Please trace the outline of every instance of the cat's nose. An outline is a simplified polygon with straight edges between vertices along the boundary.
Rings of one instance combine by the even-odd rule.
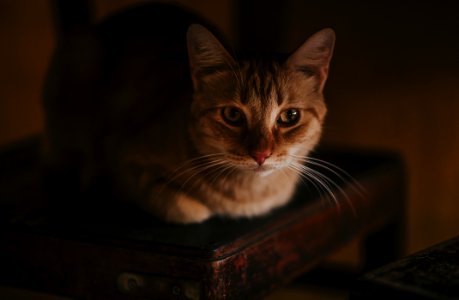
[[[270,150],[266,150],[266,151],[259,152],[255,152],[251,154],[251,156],[257,163],[257,164],[261,166],[265,161],[271,154],[271,152]]]

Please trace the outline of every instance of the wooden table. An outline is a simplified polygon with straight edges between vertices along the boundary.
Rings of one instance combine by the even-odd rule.
[[[333,178],[345,195],[334,188],[339,207],[311,186],[301,186],[290,204],[264,217],[235,220],[215,218],[198,225],[175,225],[165,224],[131,207],[114,206],[106,209],[111,197],[110,193],[87,195],[82,208],[64,209],[72,195],[65,192],[65,183],[57,179],[51,180],[52,185],[60,194],[44,187],[39,166],[37,141],[33,140],[4,151],[0,158],[0,258],[0,284],[19,287],[83,299],[248,299],[262,297],[271,291],[313,268],[325,257],[358,235],[365,235],[367,266],[372,267],[393,260],[399,255],[403,230],[404,177],[402,164],[397,156],[385,153],[319,150],[317,156],[333,163],[350,173],[366,190],[362,196],[348,179],[343,181],[332,172],[321,170],[328,176]],[[61,205],[51,213],[34,204],[51,196]],[[32,211],[22,213],[24,207],[34,207]]]

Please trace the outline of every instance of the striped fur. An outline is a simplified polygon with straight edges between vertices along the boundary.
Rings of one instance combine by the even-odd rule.
[[[289,201],[300,175],[288,166],[299,157],[305,157],[318,143],[326,110],[322,93],[333,45],[332,31],[324,32],[309,44],[300,48],[303,53],[296,53],[284,62],[273,59],[259,59],[236,61],[207,30],[195,24],[190,29],[188,35],[188,45],[194,92],[188,128],[191,139],[188,156],[178,162],[169,175],[172,179],[169,184],[160,185],[153,189],[155,195],[162,195],[148,200],[147,208],[167,221],[184,223],[201,222],[216,214],[234,217],[250,217],[263,214]],[[281,126],[278,122],[281,113],[289,109],[294,109],[299,113],[300,119],[291,126]],[[236,110],[243,120],[236,126],[226,120],[223,111],[228,108]],[[319,46],[326,50],[317,54]],[[167,202],[161,200],[167,192]],[[309,60],[303,58],[310,55]]]

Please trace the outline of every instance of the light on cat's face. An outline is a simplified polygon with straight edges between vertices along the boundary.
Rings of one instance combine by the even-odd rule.
[[[197,120],[198,146],[203,155],[221,153],[226,164],[240,171],[253,172],[260,175],[268,175],[274,171],[287,167],[290,161],[299,156],[304,156],[317,142],[320,135],[321,125],[315,113],[316,109],[306,98],[294,103],[285,98],[283,102],[275,98],[279,96],[274,90],[267,97],[263,98],[256,97],[252,92],[252,98],[244,102],[240,99],[222,100],[216,100],[214,105],[201,107],[201,117]],[[288,89],[288,85],[282,88]]]
[[[322,94],[334,45],[334,32],[330,29],[322,30],[311,37],[284,62],[259,60],[237,62],[233,58],[210,32],[198,25],[192,25],[188,32],[188,46],[191,72],[195,97],[192,104],[190,134],[199,154],[218,158],[217,163],[227,164],[231,169],[265,174],[287,167],[292,160],[301,161],[317,143],[321,134],[321,127],[326,110]]]
[[[305,118],[302,116],[301,109],[291,107],[284,109],[272,103],[271,104],[263,103],[255,107],[248,105],[244,106],[240,105],[223,106],[220,110],[220,118],[216,119],[229,127],[226,142],[223,140],[224,149],[219,150],[227,154],[227,158],[229,162],[243,170],[252,170],[260,174],[264,174],[283,167],[288,159],[289,152],[293,152],[294,148],[292,144],[282,145],[284,132],[297,126],[304,126],[298,123]],[[296,137],[299,142],[301,137]]]

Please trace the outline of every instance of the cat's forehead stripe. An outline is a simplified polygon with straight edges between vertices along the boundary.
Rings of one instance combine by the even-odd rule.
[[[275,100],[279,105],[282,103],[283,99],[281,87],[280,72],[280,68],[278,64],[274,62],[252,61],[246,63],[241,69],[243,73],[243,77],[245,78],[243,86],[241,86],[241,101],[244,105],[252,101],[271,101]]]

